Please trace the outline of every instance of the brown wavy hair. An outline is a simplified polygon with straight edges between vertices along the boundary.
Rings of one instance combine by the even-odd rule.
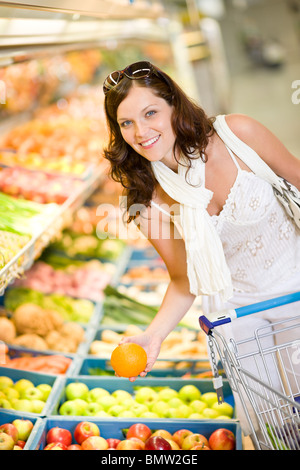
[[[109,140],[107,146],[104,150],[104,156],[111,163],[110,175],[114,181],[120,182],[124,189],[124,194],[127,198],[127,213],[133,204],[142,204],[149,207],[157,183],[150,162],[139,154],[130,146],[123,139],[117,119],[117,111],[120,104],[127,96],[134,82],[135,86],[148,87],[159,97],[165,99],[168,104],[173,107],[171,122],[175,136],[176,136],[173,149],[175,159],[180,164],[176,158],[176,154],[186,156],[188,169],[191,167],[191,160],[195,158],[201,158],[206,161],[205,150],[208,144],[208,139],[214,132],[213,123],[215,118],[208,118],[203,109],[187,96],[171,77],[153,65],[159,75],[152,74],[148,77],[136,80],[132,80],[124,76],[117,86],[111,89],[105,97],[104,104],[109,135]],[[127,221],[129,223],[134,217],[129,214]]]

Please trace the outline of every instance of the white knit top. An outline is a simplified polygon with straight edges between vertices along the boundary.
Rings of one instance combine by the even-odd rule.
[[[288,216],[280,203],[274,195],[271,185],[251,172],[241,169],[232,151],[226,147],[238,169],[237,176],[222,210],[220,214],[211,217],[222,243],[226,261],[230,271],[232,280],[234,295],[230,302],[240,304],[250,303],[253,297],[261,298],[265,295],[270,298],[276,296],[276,292],[281,293],[299,289],[300,283],[300,231]],[[204,297],[204,305],[210,304],[209,310],[221,307],[217,296]],[[203,162],[202,176],[205,181],[205,163]],[[179,226],[178,216],[174,219]],[[159,210],[160,206],[152,202]]]
[[[272,290],[275,285],[283,282],[292,276],[295,272],[300,271],[300,240],[299,231],[286,213],[284,209],[274,195],[271,185],[250,172],[240,168],[231,150],[227,148],[238,169],[237,177],[224,206],[220,214],[212,217],[218,233],[221,239],[227,263],[231,273],[234,291],[239,292],[264,292]]]

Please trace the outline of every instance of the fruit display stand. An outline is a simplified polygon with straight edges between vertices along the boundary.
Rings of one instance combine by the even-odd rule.
[[[0,413],[0,426],[1,426],[7,423],[12,423],[17,419],[19,425],[23,425],[23,434],[20,435],[22,442],[23,440],[24,447],[21,447],[25,450],[30,450],[34,448],[37,439],[39,438],[40,434],[41,427],[44,423],[42,418],[36,416],[32,416],[21,414],[17,412],[10,414]],[[32,427],[29,425],[28,427],[28,421],[32,423]],[[20,444],[17,442],[18,446]]]
[[[83,420],[78,417],[64,417],[54,416],[46,419],[39,423],[37,430],[32,437],[30,444],[31,450],[42,450],[46,445],[46,437],[48,432],[53,428],[58,427],[66,429],[72,433],[73,443],[75,443],[74,432],[77,425]],[[126,432],[134,422],[127,419],[109,420],[90,418],[88,421],[97,425],[100,431],[100,435],[105,439],[113,439],[122,440],[126,437]],[[166,421],[162,424],[159,420],[139,420],[139,423],[146,424],[153,432],[159,429],[163,429],[172,434],[179,430],[183,429],[183,423],[179,420],[174,420]],[[219,428],[219,423],[211,421],[200,423],[190,423],[188,427],[191,432],[202,434],[208,439],[213,432]],[[241,433],[239,423],[235,422],[226,424],[226,428],[233,433],[236,439],[236,450],[242,450],[242,444]],[[104,458],[107,454],[103,453],[101,457]],[[124,450],[129,450],[125,448]]]

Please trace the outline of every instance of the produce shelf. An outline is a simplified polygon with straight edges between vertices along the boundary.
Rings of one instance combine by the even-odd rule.
[[[17,412],[13,413],[11,413],[8,415],[4,412],[2,413],[1,411],[0,416],[0,425],[4,424],[9,423],[17,419],[29,419],[33,424],[34,425],[28,438],[24,447],[24,450],[31,450],[32,447],[40,435],[40,430],[44,423],[42,418],[38,417],[27,416],[26,414],[21,414]]]
[[[79,417],[49,417],[39,422],[36,431],[30,441],[30,448],[28,445],[26,450],[42,450],[46,444],[46,436],[48,431],[54,427],[61,427],[69,430],[72,434],[74,439],[74,431],[78,423],[83,420]],[[205,421],[201,422],[184,422],[184,428],[196,433],[201,434],[208,438],[214,431],[221,427],[228,429],[234,433],[236,440],[236,450],[242,450],[242,435],[239,423],[233,421],[224,423],[220,426],[220,422],[212,421]],[[133,424],[133,420],[124,420],[120,419],[112,421],[101,419],[89,418],[88,421],[97,424],[100,430],[100,435],[106,439],[111,438],[124,439],[124,435],[123,430],[127,429]],[[182,420],[173,420],[165,421],[162,425],[161,420],[147,420],[139,419],[137,422],[146,424],[151,430],[164,429],[172,433],[183,428]]]
[[[60,389],[52,397],[50,405],[47,409],[48,411],[47,416],[54,415],[59,415],[59,409],[62,403],[66,400],[65,389],[69,383],[79,382],[86,384],[89,390],[98,387],[106,389],[110,393],[116,390],[124,390],[134,395],[136,389],[143,386],[152,387],[165,387],[172,388],[177,391],[187,383],[177,378],[168,378],[162,377],[147,379],[147,381],[143,378],[137,378],[135,382],[130,382],[127,378],[113,377],[107,377],[103,376],[99,377],[93,376],[88,377],[84,376],[74,376],[72,377],[62,377],[58,385]],[[211,380],[195,379],[189,379],[188,384],[193,385],[199,389],[201,393],[214,392],[213,384]],[[224,401],[234,407],[234,399],[228,381],[225,380],[223,389],[224,397]],[[166,421],[166,418],[161,418],[159,422]],[[136,417],[131,419],[135,422],[138,418]],[[108,419],[116,419],[115,417],[107,418]],[[187,420],[181,419],[181,422]]]
[[[209,362],[203,360],[203,364],[200,368],[198,364],[201,361],[189,360],[160,360],[158,359],[156,363],[158,367],[153,369],[144,379],[146,381],[151,378],[156,377],[162,377],[164,378],[169,377],[178,378],[188,372],[192,374],[210,370]],[[99,373],[99,377],[114,376],[114,372],[110,364],[110,360],[108,359],[93,357],[90,356],[86,357],[77,357],[72,370],[73,375],[84,376],[90,376],[97,377],[97,373]],[[190,364],[184,366],[186,367],[175,367],[182,362]],[[164,365],[159,366],[160,361]],[[105,370],[107,374],[100,372]]]
[[[0,415],[4,414],[8,416],[14,416],[15,413],[19,413],[21,416],[35,418],[40,417],[44,417],[50,414],[50,412],[53,407],[53,403],[57,401],[57,400],[60,395],[62,387],[64,382],[62,377],[57,377],[52,375],[36,373],[28,371],[27,370],[25,374],[23,370],[5,368],[7,367],[0,367],[0,376],[4,376],[8,377],[12,379],[14,383],[21,379],[25,378],[33,383],[34,387],[40,384],[46,384],[51,385],[52,389],[50,394],[41,413],[36,413],[11,409],[7,409],[1,408],[1,412]]]
[[[56,238],[69,223],[75,211],[84,204],[84,203],[100,184],[104,177],[107,164],[103,161],[88,178],[84,181],[79,189],[60,206],[57,206],[57,210],[50,216],[46,224],[38,229],[31,239],[0,271],[0,295],[2,295],[9,284],[13,282],[18,277],[24,274],[25,271],[31,267],[34,261],[42,252],[49,243]]]

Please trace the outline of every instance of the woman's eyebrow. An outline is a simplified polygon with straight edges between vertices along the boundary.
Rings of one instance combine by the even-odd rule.
[[[158,106],[155,104],[150,104],[148,105],[140,111],[143,112],[144,112],[148,109],[147,108],[155,106]],[[130,120],[130,118],[122,117],[120,117],[118,118],[117,119],[118,122],[125,120]]]

